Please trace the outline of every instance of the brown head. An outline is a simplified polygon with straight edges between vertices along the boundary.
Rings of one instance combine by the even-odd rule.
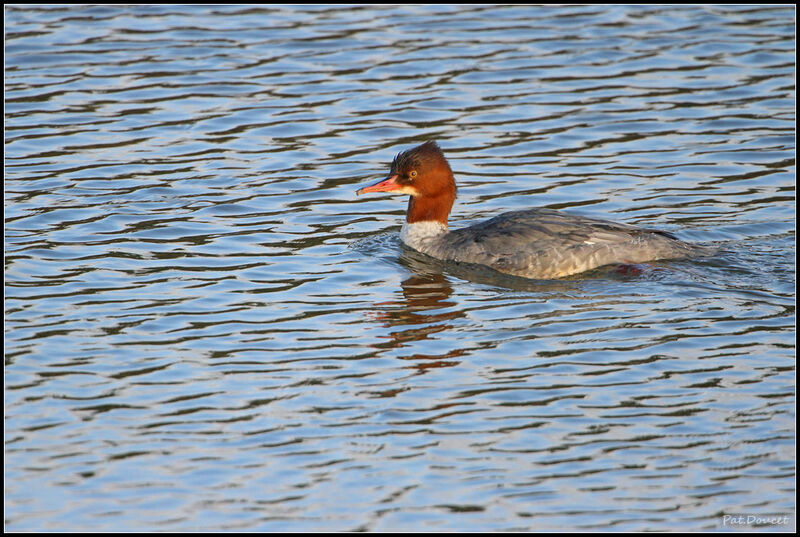
[[[452,171],[436,141],[428,141],[416,147],[398,154],[393,161],[387,178],[375,184],[358,190],[357,194],[372,192],[392,192],[410,195],[406,221],[410,223],[429,221],[436,221],[446,226],[449,213],[456,197],[456,185]]]

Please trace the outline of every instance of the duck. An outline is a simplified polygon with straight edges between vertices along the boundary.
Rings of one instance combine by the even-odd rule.
[[[448,219],[457,195],[457,187],[452,169],[437,142],[430,140],[398,154],[391,163],[388,176],[374,184],[358,189],[355,194],[376,193],[409,195],[405,220],[400,231],[400,239],[408,247],[439,260],[483,265],[501,273],[531,279],[557,279],[578,274],[608,265],[621,266],[643,264],[656,260],[679,259],[710,255],[709,248],[681,240],[668,232],[600,219],[571,214],[548,208],[533,208],[507,212],[470,226],[449,230]]]

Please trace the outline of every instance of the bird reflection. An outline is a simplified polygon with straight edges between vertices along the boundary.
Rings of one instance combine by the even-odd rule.
[[[381,322],[385,328],[395,329],[387,331],[387,341],[373,345],[380,349],[403,348],[412,342],[434,339],[435,334],[449,331],[454,327],[452,320],[466,316],[464,312],[457,308],[458,302],[451,300],[453,289],[449,281],[437,263],[431,263],[430,258],[420,259],[421,254],[411,252],[399,258],[400,264],[411,270],[413,274],[401,282],[402,299],[375,304],[376,310],[369,316],[374,320]],[[421,372],[431,368],[456,366],[460,361],[453,359],[463,356],[467,350],[461,349],[453,349],[444,353],[415,353],[401,358],[413,362],[413,367]]]
[[[385,341],[372,345],[378,349],[401,349],[412,346],[414,342],[430,340],[432,348],[437,346],[441,349],[441,341],[454,339],[436,336],[456,327],[455,320],[467,317],[461,300],[454,300],[452,281],[458,285],[478,285],[496,288],[500,294],[523,292],[523,299],[539,301],[562,300],[601,301],[605,303],[609,299],[607,285],[609,280],[627,280],[631,275],[621,275],[612,267],[604,267],[583,275],[580,279],[534,280],[502,274],[482,266],[440,261],[403,246],[403,254],[396,260],[413,274],[401,282],[401,299],[374,304],[375,310],[368,314],[368,318],[381,323],[386,329]],[[459,365],[460,358],[472,352],[468,341],[458,347],[442,353],[414,353],[400,358],[414,362],[413,367],[423,373],[426,369]],[[639,278],[643,277],[638,273],[632,277]]]

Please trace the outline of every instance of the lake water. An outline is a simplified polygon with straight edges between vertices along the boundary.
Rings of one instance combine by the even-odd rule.
[[[177,6],[70,6],[5,6],[5,529],[13,531],[202,531],[795,530],[795,8],[790,6]],[[406,200],[386,195],[355,196],[356,189],[385,176],[394,154],[429,139],[439,140],[461,187],[450,222],[453,229],[506,210],[542,206],[664,230],[723,250],[708,259],[656,262],[633,274],[604,269],[559,281],[531,281],[433,260],[402,247],[398,237]]]

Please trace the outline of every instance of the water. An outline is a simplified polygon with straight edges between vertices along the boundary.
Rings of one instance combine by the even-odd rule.
[[[795,427],[795,12],[793,6],[268,6],[5,6],[5,526],[11,531],[320,531],[665,530],[794,529]],[[355,196],[354,190],[384,176],[394,154],[430,138],[440,141],[461,186],[450,224],[456,227],[508,210],[542,205],[662,229],[724,250],[712,259],[655,263],[639,274],[603,269],[560,281],[529,281],[433,260],[402,247],[397,236],[406,201],[393,196]]]

